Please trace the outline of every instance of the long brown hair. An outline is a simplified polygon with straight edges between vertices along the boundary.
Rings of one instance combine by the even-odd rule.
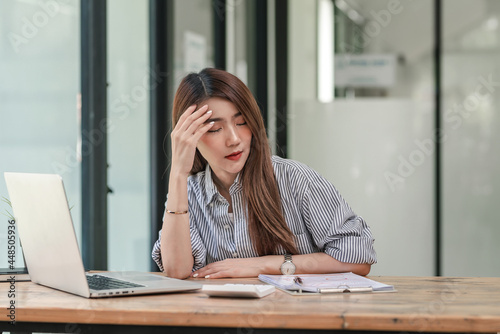
[[[263,119],[258,105],[248,87],[235,76],[225,71],[212,68],[206,68],[200,72],[188,74],[181,82],[175,95],[173,109],[173,127],[177,123],[183,112],[191,105],[200,105],[206,100],[213,97],[223,98],[231,102],[242,115],[252,133],[252,142],[249,156],[240,174],[240,180],[242,184],[243,196],[248,212],[248,226],[250,238],[258,255],[265,255],[276,254],[278,246],[282,246],[286,251],[292,254],[297,254],[297,250],[293,239],[293,235],[286,223],[283,215],[280,195],[272,166],[270,149]],[[197,149],[191,174],[195,174],[205,169],[207,162]]]

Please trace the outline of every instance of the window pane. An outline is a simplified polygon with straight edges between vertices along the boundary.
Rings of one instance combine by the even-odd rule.
[[[304,162],[317,170],[335,185],[356,213],[362,216],[372,228],[379,261],[372,269],[372,274],[399,275],[434,275],[434,151],[433,38],[432,25],[433,1],[350,0],[346,1],[334,1],[335,59],[344,61],[334,66],[336,95],[331,103],[318,102],[318,73],[328,68],[318,65],[319,40],[318,35],[320,2],[290,1],[290,69],[289,150],[291,158]]]
[[[75,229],[78,239],[81,237],[81,171],[77,147],[80,125],[79,111],[77,107],[77,95],[80,89],[80,19],[80,2],[76,0],[58,1],[27,1],[1,0],[0,5],[0,32],[3,37],[0,42],[0,172],[11,171],[61,174],[64,181]],[[0,240],[5,240],[7,217],[0,215]],[[0,196],[8,197],[7,191],[2,173],[0,185]],[[0,257],[0,267],[6,267],[6,257]],[[12,210],[1,202],[0,211]],[[18,255],[17,265],[23,265],[22,258]]]
[[[498,64],[500,57],[500,2],[494,0],[472,1],[454,1],[444,0],[443,5],[443,127],[446,137],[443,143],[443,274],[456,276],[500,276],[500,244],[497,239],[500,234],[500,225],[498,221],[498,204],[500,200],[500,119],[498,112],[500,105],[500,95],[499,91],[500,71]]]
[[[114,191],[108,195],[108,270],[133,270],[148,271],[151,248],[149,237],[150,230],[149,165],[149,94],[153,86],[149,84],[149,73],[155,69],[149,69],[148,14],[149,2],[145,0],[108,0],[107,24],[108,34],[108,120],[110,128],[108,132],[108,185]]]
[[[174,84],[174,90],[176,90],[178,85],[184,76],[190,72],[196,72],[206,67],[210,67],[214,66],[213,49],[213,6],[218,6],[217,10],[223,10],[217,2],[202,0],[175,0],[174,3],[174,69],[175,73]]]

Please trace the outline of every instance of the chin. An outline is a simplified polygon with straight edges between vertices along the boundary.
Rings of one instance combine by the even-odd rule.
[[[233,174],[237,174],[241,172],[243,168],[242,167],[240,168],[228,168],[226,171],[229,173]]]
[[[226,169],[227,172],[233,174],[237,174],[241,172],[243,168],[244,164],[239,164],[239,163],[236,165],[229,166]]]

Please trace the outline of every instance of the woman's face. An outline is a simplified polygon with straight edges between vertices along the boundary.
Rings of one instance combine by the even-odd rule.
[[[241,171],[245,164],[250,152],[252,138],[252,134],[247,124],[240,111],[237,110],[234,104],[223,98],[213,97],[204,102],[209,105],[208,110],[212,110],[212,115],[207,122],[215,121],[212,128],[205,134],[201,138],[198,143],[197,148],[209,164],[212,170],[220,181],[227,187],[231,185],[239,172]]]

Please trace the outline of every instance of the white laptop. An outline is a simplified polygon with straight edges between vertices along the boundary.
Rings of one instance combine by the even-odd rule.
[[[62,179],[59,175],[46,174],[11,173],[4,173],[12,208],[18,229],[18,236],[21,241],[26,264],[32,281],[39,284],[81,296],[91,298],[185,291],[201,289],[202,285],[194,282],[175,279],[149,273],[133,272],[110,272],[94,274],[85,273],[70,213]],[[96,288],[90,288],[89,284],[95,281],[102,281]]]

